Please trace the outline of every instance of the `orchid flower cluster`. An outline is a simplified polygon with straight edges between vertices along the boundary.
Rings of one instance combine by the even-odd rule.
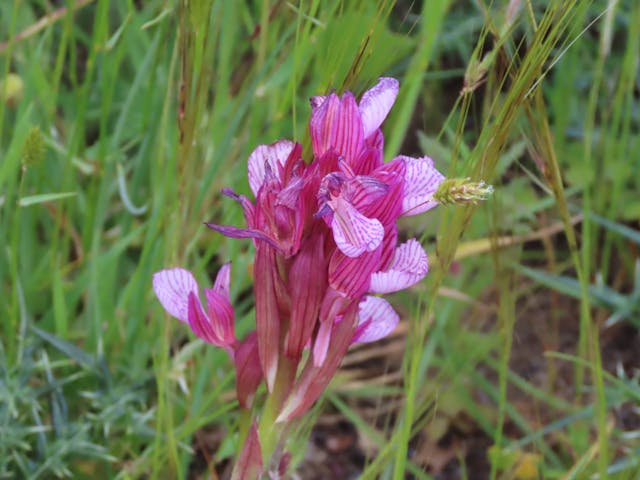
[[[204,289],[205,307],[201,304],[200,289],[192,273],[178,267],[155,273],[152,287],[167,313],[186,323],[202,340],[227,350],[235,365],[238,403],[242,409],[252,409],[257,388],[265,381],[268,400],[248,431],[236,468],[235,478],[255,478],[267,471],[282,471],[287,466],[273,462],[275,432],[309,410],[331,380],[351,343],[373,342],[387,336],[396,326],[400,317],[381,295],[405,289],[422,280],[428,272],[427,255],[417,239],[398,244],[398,217],[420,214],[438,205],[438,188],[445,180],[430,158],[399,156],[387,163],[383,163],[383,135],[380,129],[398,94],[399,84],[394,78],[380,78],[375,86],[363,94],[359,104],[351,92],[311,98],[310,132],[314,158],[308,163],[303,160],[301,144],[285,140],[257,147],[248,158],[248,182],[256,202],[225,188],[222,192],[240,203],[247,224],[243,227],[208,224],[210,228],[232,238],[252,238],[255,246],[254,281],[256,330],[240,342],[234,334],[234,312],[229,294],[230,263],[221,268],[212,289]],[[482,186],[468,184],[483,196]]]

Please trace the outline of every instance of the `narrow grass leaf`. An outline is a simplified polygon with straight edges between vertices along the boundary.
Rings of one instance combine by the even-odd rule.
[[[62,192],[60,193],[39,194],[30,196],[22,197],[18,202],[19,206],[25,207],[37,204],[46,203],[60,200],[72,197],[77,195],[77,192]]]
[[[40,329],[32,325],[31,330],[43,340],[68,357],[72,359],[85,368],[96,369],[97,363],[95,358],[80,349],[71,343],[55,335]]]

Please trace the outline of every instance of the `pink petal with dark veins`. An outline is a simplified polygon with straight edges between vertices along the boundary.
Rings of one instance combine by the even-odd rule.
[[[340,107],[334,121],[333,128],[331,134],[330,144],[336,152],[344,158],[347,163],[351,163],[355,162],[364,145],[364,139],[362,122],[356,101],[351,92],[346,92],[342,97]]]
[[[221,267],[216,277],[212,290],[218,294],[223,295],[230,302],[230,284],[231,264],[232,263],[228,262]]]
[[[331,225],[335,242],[339,249],[346,255],[350,257],[357,257],[367,251],[373,251],[380,245],[384,233],[384,229],[381,223],[376,219],[367,218],[363,215],[352,205],[347,201],[339,197],[332,201],[332,205],[334,212],[333,219]]]
[[[356,175],[368,175],[383,164],[382,153],[382,148],[366,147],[360,154],[359,158],[353,163],[352,168]]]
[[[219,346],[229,346],[235,344],[236,340],[234,330],[234,312],[227,293],[218,293],[212,289],[206,289],[204,290],[207,301],[207,311],[212,333],[216,338],[220,344]]]
[[[339,250],[334,251],[329,263],[329,282],[331,287],[345,296],[352,299],[358,299],[369,290],[370,280],[371,274],[381,269],[381,256],[384,250],[384,242],[380,247],[371,252],[364,252],[361,256],[353,258],[347,256]]]
[[[411,239],[396,248],[393,258],[389,266],[383,271],[374,273],[371,277],[370,292],[375,293],[389,293],[405,289],[415,284],[424,278],[428,271],[428,261],[426,253],[419,242],[415,239]]]
[[[359,321],[352,342],[363,343],[373,342],[385,337],[395,329],[399,321],[399,316],[387,301],[382,298],[373,296],[367,296],[359,305]]]
[[[333,125],[340,106],[340,98],[335,94],[331,94],[324,99],[324,101],[316,107],[318,108],[313,108],[309,125],[312,144],[314,153],[316,158],[321,157],[331,149],[331,145]]]
[[[351,92],[346,92],[341,98],[334,94],[330,94],[321,102],[312,102],[313,108],[310,123],[310,131],[313,148],[316,158],[322,157],[326,152],[333,150],[350,164],[358,158],[360,152],[364,146],[364,139],[361,115],[357,104]]]
[[[280,173],[295,144],[288,140],[281,140],[269,145],[259,145],[250,155],[248,161],[248,179],[250,187],[256,198],[260,188],[265,181],[267,166],[276,177],[280,179]]]
[[[382,77],[375,86],[364,93],[359,105],[364,131],[364,137],[367,138],[378,129],[386,117],[393,105],[397,96],[399,88],[399,83],[396,79],[387,77]]]
[[[210,322],[210,320],[204,312],[200,303],[196,295],[192,292],[188,296],[189,303],[188,318],[190,327],[195,334],[206,342],[222,347],[226,346],[214,330]]]
[[[275,277],[278,273],[274,249],[264,244],[257,244],[254,265],[254,273],[255,279],[254,283],[255,305],[257,339],[261,364],[269,390],[272,390],[277,372],[280,331],[281,324],[276,281]]]
[[[402,216],[410,216],[422,213],[436,206],[437,202],[433,200],[433,196],[437,190],[439,185],[445,178],[434,166],[433,160],[427,156],[419,159],[402,156],[398,158],[405,162],[406,170],[404,181],[404,195],[402,207]]]
[[[288,280],[291,297],[291,312],[290,323],[285,343],[285,352],[290,358],[299,359],[315,328],[319,314],[321,302],[328,286],[325,252],[325,228],[316,228],[314,232],[310,235],[302,245],[300,250],[294,259],[289,271]]]
[[[160,302],[166,311],[172,316],[186,323],[189,321],[188,315],[189,293],[193,292],[198,297],[198,284],[190,271],[180,268],[173,268],[160,271],[154,274],[152,282],[155,293]]]
[[[355,196],[353,203],[356,208],[364,215],[369,218],[376,218],[385,226],[396,222],[402,210],[403,186],[403,177],[399,176],[396,172],[387,172],[383,167],[372,173],[371,178],[376,182],[385,185],[384,196],[377,198],[373,195],[370,197],[375,200],[365,203]]]

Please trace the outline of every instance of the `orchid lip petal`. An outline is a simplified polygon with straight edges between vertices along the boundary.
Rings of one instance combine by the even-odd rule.
[[[364,137],[367,138],[378,129],[388,114],[396,99],[399,89],[399,83],[396,79],[388,77],[382,77],[376,85],[364,93],[360,102],[359,107],[364,129]]]
[[[152,282],[155,293],[160,302],[166,311],[172,316],[185,323],[189,322],[188,308],[189,302],[189,294],[193,292],[198,297],[198,285],[193,275],[190,271],[180,268],[172,268],[163,270],[154,274]]]
[[[369,291],[373,293],[390,293],[405,289],[415,284],[424,278],[428,271],[428,261],[426,253],[419,242],[415,239],[411,239],[396,248],[390,265],[383,271],[377,272],[371,275]]]
[[[387,301],[382,298],[373,296],[367,296],[359,305],[359,319],[357,328],[352,341],[354,343],[367,343],[379,340],[390,334],[396,327],[399,321],[399,316]]]
[[[331,225],[333,231],[334,239],[339,249],[346,255],[350,257],[357,257],[366,251],[373,251],[379,246],[383,238],[384,232],[384,228],[380,222],[376,219],[367,218],[348,202],[339,197],[331,202],[335,205],[333,219]]]
[[[404,162],[406,168],[404,182],[404,196],[402,206],[403,216],[410,216],[425,212],[439,204],[432,198],[439,186],[445,177],[434,167],[434,163],[432,159],[428,157],[416,158],[402,156],[398,158]]]

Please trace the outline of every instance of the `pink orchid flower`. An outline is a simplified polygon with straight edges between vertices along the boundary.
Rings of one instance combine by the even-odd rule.
[[[262,379],[262,375],[257,350],[257,342],[255,333],[249,334],[244,341],[238,343],[234,331],[234,313],[230,300],[229,290],[231,264],[225,264],[219,271],[213,287],[204,291],[207,302],[207,311],[203,309],[199,297],[199,287],[192,273],[186,269],[176,268],[163,270],[154,274],[152,283],[155,293],[162,305],[169,314],[181,321],[189,324],[193,332],[204,341],[225,349],[235,362],[237,375],[237,396],[241,406],[246,407],[252,403],[253,397]]]
[[[287,140],[258,146],[248,158],[248,182],[255,201],[226,189],[222,191],[242,205],[246,227],[207,224],[227,237],[253,239],[255,247],[254,280],[256,331],[241,342],[236,341],[233,327],[234,317],[229,298],[230,265],[223,266],[212,289],[205,289],[206,310],[201,306],[198,285],[190,272],[180,269],[163,270],[153,277],[155,293],[168,313],[191,326],[195,334],[205,341],[228,350],[236,364],[238,396],[243,406],[251,404],[258,385],[264,377],[268,391],[279,397],[277,422],[286,422],[305,413],[317,399],[330,381],[350,345],[356,342],[372,342],[385,337],[396,327],[399,317],[390,304],[379,295],[406,289],[422,280],[428,271],[427,255],[416,238],[398,245],[397,218],[425,212],[439,204],[433,197],[444,179],[429,157],[415,158],[399,156],[387,163],[383,162],[384,137],[380,129],[398,94],[399,83],[393,78],[382,78],[357,101],[351,92],[312,98],[310,128],[313,157],[310,162],[303,161],[301,145]],[[248,458],[252,458],[259,449],[259,438],[253,426]]]

